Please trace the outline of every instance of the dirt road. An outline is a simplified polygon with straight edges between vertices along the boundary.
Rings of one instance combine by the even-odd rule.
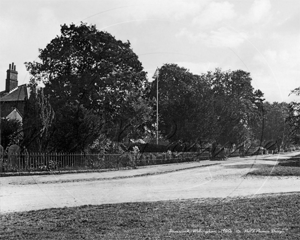
[[[300,177],[244,177],[245,174],[264,164],[268,164],[275,165],[276,159],[259,160],[256,156],[251,158],[235,158],[220,162],[207,162],[207,164],[212,164],[216,163],[219,165],[205,166],[204,162],[169,166],[153,166],[146,168],[135,170],[117,172],[39,176],[1,178],[0,193],[0,213],[19,211],[24,211],[48,208],[68,207],[92,204],[94,205],[110,203],[169,200],[197,198],[224,198],[242,196],[248,196],[253,197],[257,194],[265,193],[300,192]],[[142,176],[148,173],[156,175]]]

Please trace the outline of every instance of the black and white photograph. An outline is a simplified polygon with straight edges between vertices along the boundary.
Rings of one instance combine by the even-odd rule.
[[[81,239],[176,239],[300,239],[300,1],[294,0],[0,0],[0,239],[8,240]]]

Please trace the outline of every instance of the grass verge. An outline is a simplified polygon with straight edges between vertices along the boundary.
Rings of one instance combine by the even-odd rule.
[[[248,173],[247,176],[287,176],[300,176],[300,168],[298,167],[289,167],[281,166],[275,165],[277,166],[268,166],[254,170],[254,171]]]
[[[68,208],[52,209],[6,214],[1,214],[0,233],[0,239],[300,239],[300,216],[299,212],[300,206],[300,193],[277,195],[268,196],[260,195],[253,198],[226,199],[222,202],[220,199],[172,201],[114,204],[95,206],[87,206]]]
[[[300,161],[298,160],[291,159],[289,160],[285,160],[278,163],[279,164],[274,166],[266,165],[265,165],[248,173],[247,175],[262,176],[300,176]]]

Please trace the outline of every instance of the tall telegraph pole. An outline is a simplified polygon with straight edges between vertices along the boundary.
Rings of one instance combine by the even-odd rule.
[[[157,82],[156,87],[157,87],[156,91],[157,89],[157,93],[156,100],[157,101],[156,108],[156,143],[158,146],[158,126],[159,122],[158,124],[159,119],[158,110],[158,95],[159,97],[158,92],[158,88],[159,72],[159,68],[157,68],[154,74],[153,78],[155,78]]]

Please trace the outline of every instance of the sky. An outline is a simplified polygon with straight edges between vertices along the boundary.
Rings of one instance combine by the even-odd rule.
[[[300,100],[293,96],[288,96],[292,90],[300,86],[300,0],[144,0],[0,0],[0,90],[5,90],[6,71],[10,63],[14,62],[18,72],[19,85],[29,82],[30,76],[25,67],[25,62],[38,61],[39,49],[44,49],[51,40],[60,34],[60,25],[82,22],[96,26],[98,30],[110,32],[117,40],[130,41],[132,50],[138,55],[150,82],[156,69],[167,63],[174,63],[189,70],[196,75],[219,68],[225,71],[230,70],[243,70],[250,73],[254,89],[261,89],[267,102],[287,102]]]

